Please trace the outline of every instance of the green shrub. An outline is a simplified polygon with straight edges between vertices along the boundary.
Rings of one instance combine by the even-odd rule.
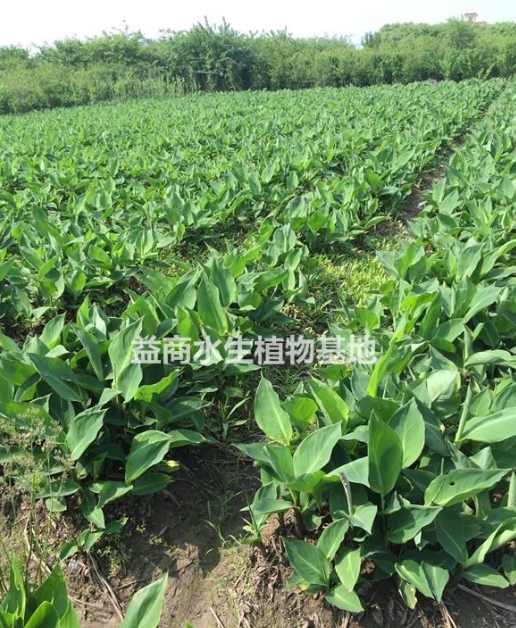
[[[373,365],[354,363],[323,369],[324,381],[313,379],[283,400],[263,378],[255,397],[255,418],[267,441],[239,447],[260,466],[262,485],[250,507],[250,530],[255,541],[270,514],[293,513],[297,539],[290,538],[283,527],[285,549],[295,572],[288,584],[313,592],[323,591],[329,603],[354,613],[362,609],[354,589],[365,561],[374,566],[374,579],[396,577],[403,600],[412,608],[417,604],[416,592],[440,602],[445,588],[463,579],[478,584],[504,588],[516,582],[515,558],[508,552],[502,560],[492,556],[516,538],[516,328],[515,309],[516,188],[513,175],[516,165],[515,87],[513,83],[452,158],[444,179],[433,188],[425,212],[410,225],[414,240],[396,252],[383,253],[380,258],[391,278],[366,306],[346,310],[347,326],[333,325],[332,332],[348,346],[351,334],[362,333],[375,341],[379,356]]]
[[[451,19],[447,24],[431,25],[396,24],[384,26],[378,33],[365,35],[363,48],[354,47],[344,38],[295,39],[285,31],[260,34],[241,34],[225,23],[217,27],[207,22],[195,25],[187,32],[166,32],[157,40],[148,40],[140,33],[116,32],[84,41],[68,39],[41,48],[34,56],[21,47],[0,47],[0,113],[16,113],[39,109],[133,98],[161,97],[198,91],[273,90],[346,85],[367,86],[385,83],[407,83],[430,79],[463,80],[469,78],[510,77],[516,72],[516,30],[512,23],[491,25],[473,24]]]
[[[48,577],[39,587],[35,588],[25,581],[15,559],[11,563],[9,586],[0,602],[0,627],[7,628],[79,628],[80,624],[72,603],[68,597],[65,579],[61,567],[57,565]],[[165,576],[159,580],[137,592],[129,605],[120,628],[157,628],[160,619],[163,599],[166,589],[167,577]]]

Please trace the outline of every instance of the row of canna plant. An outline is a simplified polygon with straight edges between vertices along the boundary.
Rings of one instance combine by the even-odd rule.
[[[249,509],[249,529],[257,542],[265,522],[275,512],[282,522],[284,547],[294,571],[287,585],[325,594],[328,603],[354,613],[363,609],[355,589],[364,576],[376,580],[395,577],[404,601],[413,609],[419,594],[440,602],[446,589],[452,589],[461,580],[502,588],[516,583],[516,560],[508,545],[516,536],[516,267],[513,260],[516,247],[516,87],[512,83],[449,161],[444,177],[433,189],[420,216],[409,226],[413,238],[396,252],[380,254],[390,278],[364,308],[345,309],[347,323],[331,330],[345,342],[353,332],[365,332],[375,339],[379,357],[375,365],[347,364],[324,369],[319,378],[300,385],[294,394],[282,400],[267,380],[262,380],[255,397],[255,418],[267,440],[239,448],[259,465],[262,485]]]

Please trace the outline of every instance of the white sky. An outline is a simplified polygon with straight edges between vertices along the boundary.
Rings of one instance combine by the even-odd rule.
[[[282,29],[286,27],[296,36],[330,35],[349,36],[357,43],[365,32],[379,29],[383,24],[407,21],[437,23],[469,11],[478,12],[479,19],[491,22],[516,20],[516,0],[383,0],[253,0],[146,0],[138,2],[133,0],[8,0],[3,0],[0,12],[0,45],[20,44],[24,45],[39,44],[73,36],[84,38],[99,34],[103,31],[123,27],[124,20],[131,30],[140,30],[149,37],[158,36],[160,29],[184,30],[207,16],[210,22],[220,23],[223,17],[236,29],[244,32]]]

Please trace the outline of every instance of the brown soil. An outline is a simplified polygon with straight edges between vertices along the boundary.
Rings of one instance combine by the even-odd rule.
[[[426,602],[413,612],[403,606],[392,582],[364,583],[358,590],[366,611],[358,617],[330,608],[322,598],[295,591],[284,591],[283,586],[291,571],[280,549],[278,524],[273,517],[266,533],[264,551],[239,543],[244,537],[241,508],[245,506],[257,484],[254,470],[231,455],[224,455],[220,449],[204,449],[200,457],[187,462],[168,491],[151,499],[129,500],[116,504],[110,515],[114,517],[127,516],[129,520],[121,538],[102,541],[91,550],[105,583],[98,578],[88,555],[76,555],[64,566],[71,596],[74,600],[84,628],[117,628],[121,622],[105,584],[110,586],[123,612],[135,592],[165,572],[170,575],[160,628],[185,628],[188,622],[195,628],[417,628],[453,628],[453,620],[458,628],[516,628],[516,615],[459,590],[445,600],[448,620],[437,605]],[[12,515],[12,502],[4,496],[0,517],[0,531],[10,550],[20,555],[26,548],[28,504],[21,502],[16,503],[16,519]],[[76,538],[81,524],[66,514],[57,520],[48,518],[43,508],[36,509],[40,534],[45,530],[49,539],[48,558],[67,539]],[[482,589],[482,595],[516,607],[515,590],[493,591]],[[37,573],[33,565],[31,574]]]

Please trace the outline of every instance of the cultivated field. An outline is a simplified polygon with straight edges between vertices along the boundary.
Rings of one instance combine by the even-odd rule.
[[[130,595],[153,580],[130,607],[123,627],[156,628],[164,597],[162,628],[220,628],[284,626],[450,625],[514,625],[516,507],[516,85],[497,79],[290,92],[191,95],[166,101],[141,101],[0,118],[0,499],[5,513],[0,521],[0,592],[6,596],[0,611],[0,627],[79,626],[63,588],[66,578],[81,625],[118,625]],[[22,581],[43,581],[54,568],[49,581],[26,601]],[[7,562],[16,553],[9,579]]]

